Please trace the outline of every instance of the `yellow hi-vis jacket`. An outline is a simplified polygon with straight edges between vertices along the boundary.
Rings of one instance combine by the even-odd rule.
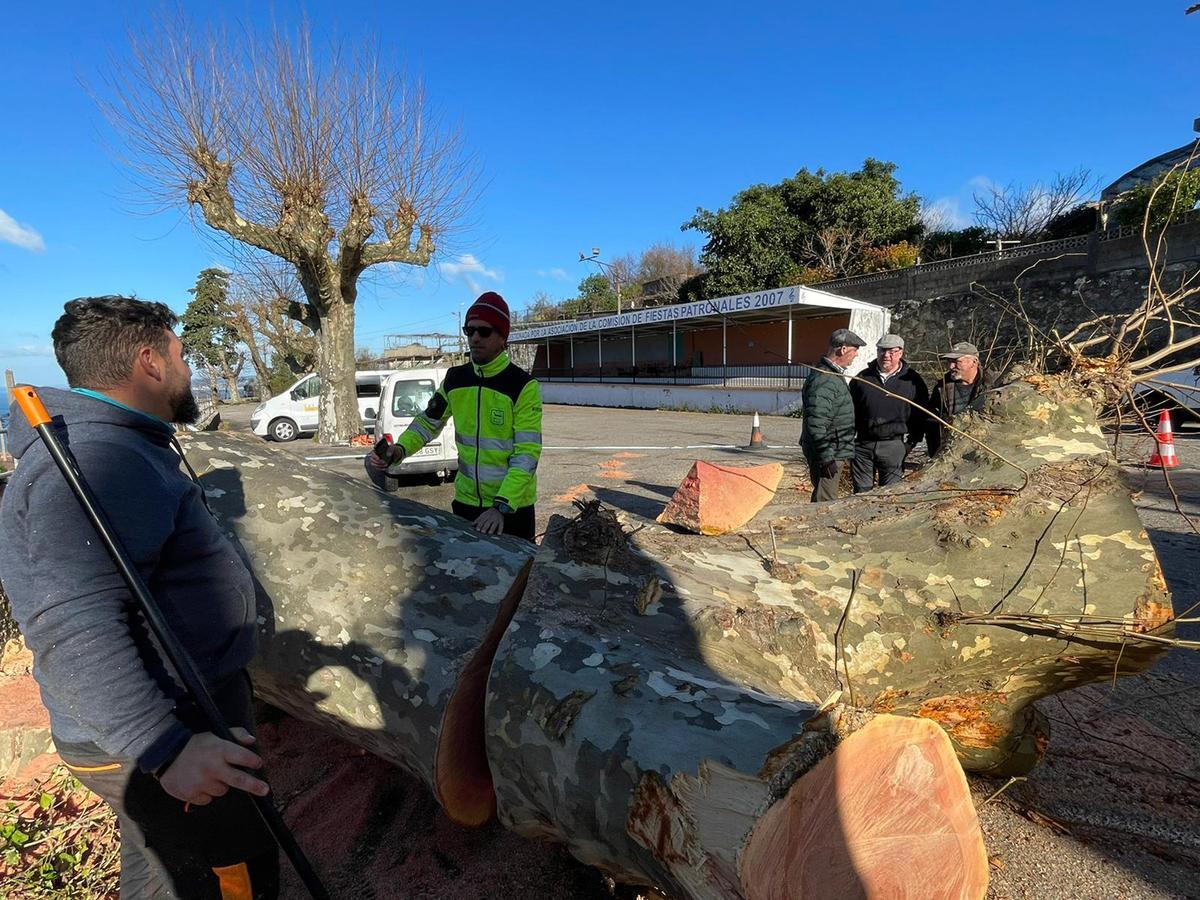
[[[415,417],[397,443],[409,457],[438,435],[450,417],[454,418],[459,466],[455,482],[455,499],[465,505],[490,508],[497,499],[516,509],[535,504],[537,488],[536,471],[542,448],[542,404],[538,382],[512,362],[504,352],[482,367],[469,363],[451,368],[423,413]]]

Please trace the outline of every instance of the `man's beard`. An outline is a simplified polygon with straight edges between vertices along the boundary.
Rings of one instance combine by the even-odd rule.
[[[192,391],[190,382],[184,382],[181,391],[174,396],[171,401],[172,411],[171,419],[175,424],[188,425],[196,423],[200,416],[200,409]]]

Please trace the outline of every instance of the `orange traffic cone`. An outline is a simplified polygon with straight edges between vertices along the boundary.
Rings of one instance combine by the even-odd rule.
[[[1179,462],[1175,452],[1173,433],[1170,416],[1167,410],[1161,410],[1156,437],[1156,447],[1148,462],[1148,466],[1155,467],[1160,467],[1165,469],[1178,467]]]
[[[759,415],[756,410],[754,414],[752,422],[752,431],[750,441],[746,449],[751,450],[763,449],[766,445],[763,441]]]

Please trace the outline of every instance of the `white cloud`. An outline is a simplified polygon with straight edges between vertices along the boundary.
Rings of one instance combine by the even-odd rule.
[[[925,203],[921,211],[921,218],[927,229],[931,230],[954,229],[962,228],[972,224],[971,217],[963,213],[961,207],[961,201],[959,197],[949,196]]]
[[[537,270],[535,275],[545,278],[550,278],[561,281],[570,281],[570,276],[563,268],[553,267],[555,268]]]
[[[929,230],[958,229],[975,224],[973,216],[975,206],[974,199],[975,195],[986,196],[997,184],[987,175],[977,175],[967,180],[955,193],[935,199],[926,200],[922,205],[921,218]]]
[[[7,347],[0,346],[0,358],[19,358],[42,357],[54,357],[54,352],[52,346],[48,345],[34,345],[30,344]]]
[[[502,273],[495,269],[490,269],[481,261],[471,254],[466,254],[459,257],[457,262],[446,262],[438,264],[439,272],[449,280],[462,280],[473,293],[481,293],[483,289],[482,280],[499,282],[504,280]]]
[[[19,223],[2,209],[0,209],[0,242],[10,243],[18,247],[36,252],[40,252],[46,249],[42,236],[30,226]]]

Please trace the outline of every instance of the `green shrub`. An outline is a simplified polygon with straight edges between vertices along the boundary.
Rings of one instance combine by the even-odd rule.
[[[1153,232],[1159,231],[1171,224],[1179,215],[1192,209],[1200,197],[1200,167],[1186,171],[1175,170],[1157,178],[1153,182],[1139,186],[1126,194],[1116,207],[1113,214],[1119,225],[1126,226],[1140,226],[1147,218],[1147,212],[1153,195],[1153,206],[1150,210],[1148,220],[1149,229]]]

